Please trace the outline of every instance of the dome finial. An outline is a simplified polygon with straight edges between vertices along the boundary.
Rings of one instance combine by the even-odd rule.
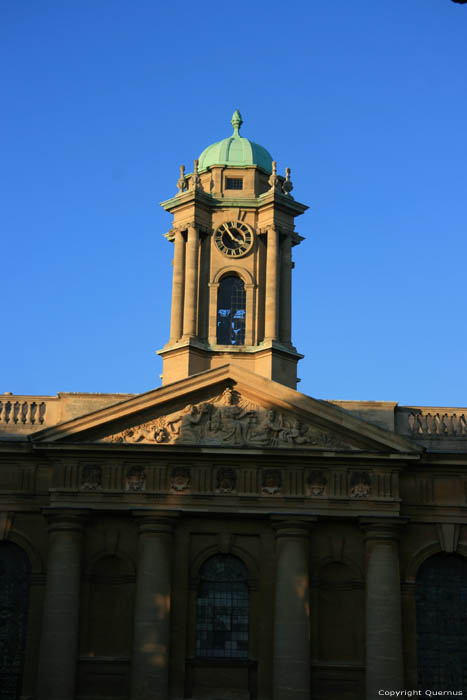
[[[238,136],[239,134],[239,130],[242,124],[243,124],[243,120],[241,114],[237,108],[232,116],[231,123],[234,129],[234,136]]]

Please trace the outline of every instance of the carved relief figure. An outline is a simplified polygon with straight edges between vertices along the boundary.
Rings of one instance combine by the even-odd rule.
[[[281,432],[280,439],[287,444],[305,444],[310,440],[307,436],[308,428],[301,423],[298,419],[293,421],[292,427],[288,428],[284,428]]]
[[[268,495],[272,495],[280,493],[282,484],[282,477],[280,469],[270,469],[263,472],[262,488],[262,492]]]
[[[224,443],[242,446],[247,442],[248,421],[243,421],[248,418],[254,413],[251,411],[245,411],[237,405],[226,406],[221,409],[222,433],[222,439]]]
[[[131,492],[145,491],[146,482],[146,478],[145,469],[141,466],[132,466],[127,469],[125,490]]]
[[[102,489],[102,469],[100,465],[96,464],[88,464],[83,467],[81,478],[81,482],[80,489],[84,491],[94,491]]]
[[[358,499],[367,498],[370,493],[371,489],[370,475],[366,472],[354,472],[351,474],[350,485],[350,497]]]
[[[173,419],[168,421],[168,425],[173,435],[177,437],[179,441],[187,443],[195,443],[199,442],[200,432],[197,427],[205,416],[209,411],[209,404],[203,403],[199,407],[193,404],[187,405],[182,413]]]
[[[228,494],[235,490],[236,484],[236,474],[234,470],[230,468],[222,468],[217,471],[216,480],[216,492],[221,493]]]
[[[171,490],[178,492],[182,492],[188,490],[190,487],[191,480],[190,469],[185,467],[175,467],[172,472],[171,481]]]
[[[120,433],[109,438],[110,441],[119,443],[124,442],[128,443],[151,442],[163,443],[169,440],[168,432],[164,424],[164,419],[162,418],[144,423],[144,424],[126,429]]]
[[[323,472],[314,470],[309,474],[306,479],[307,495],[314,497],[323,496],[325,493],[327,484],[327,480]]]
[[[113,442],[138,442],[162,444],[229,445],[238,447],[249,446],[261,448],[273,447],[294,448],[302,446],[340,448],[348,449],[349,445],[343,442],[333,435],[304,423],[300,420],[280,413],[272,409],[265,409],[254,404],[245,399],[231,387],[227,387],[220,396],[214,398],[208,402],[187,405],[182,411],[154,419],[136,427],[128,428],[117,434],[104,439]]]
[[[277,446],[280,437],[284,431],[281,422],[276,418],[276,414],[274,410],[270,409],[258,419],[258,413],[257,411],[254,417],[254,423],[249,432],[249,443],[258,446]]]

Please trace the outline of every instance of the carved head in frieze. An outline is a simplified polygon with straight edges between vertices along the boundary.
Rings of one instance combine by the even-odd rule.
[[[86,464],[83,468],[81,475],[81,482],[80,489],[89,491],[101,489],[102,485],[102,469],[100,465],[96,464]]]
[[[217,491],[220,493],[230,493],[235,490],[236,484],[236,475],[234,470],[230,468],[222,468],[218,470],[216,479]]]
[[[144,491],[146,483],[146,476],[145,469],[141,466],[136,465],[128,468],[126,476],[126,491]]]
[[[186,467],[175,467],[172,472],[171,481],[171,489],[177,492],[181,492],[189,489],[191,480],[190,469]]]
[[[268,469],[263,472],[262,491],[267,494],[272,495],[280,492],[282,484],[282,477],[280,469]]]
[[[350,480],[350,497],[355,498],[367,498],[370,493],[371,489],[371,484],[370,477],[368,472],[352,472]]]
[[[327,479],[323,472],[318,470],[314,470],[308,474],[306,481],[307,491],[309,496],[316,497],[321,496],[325,494],[327,483]]]

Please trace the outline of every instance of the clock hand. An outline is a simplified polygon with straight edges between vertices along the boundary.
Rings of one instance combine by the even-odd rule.
[[[234,235],[230,229],[225,229],[228,234],[233,241],[237,243],[242,243],[243,241],[243,240],[242,236],[238,237]]]

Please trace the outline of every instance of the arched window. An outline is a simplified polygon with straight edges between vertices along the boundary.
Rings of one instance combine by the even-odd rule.
[[[217,318],[217,343],[221,345],[244,345],[245,337],[246,297],[244,282],[237,276],[230,275],[223,278],[220,283],[218,291]]]
[[[244,563],[239,559],[231,555],[218,554],[208,559],[201,568],[197,602],[196,651],[198,657],[244,659],[248,658],[248,614],[249,610],[248,587],[248,572]]]
[[[23,664],[29,591],[28,581],[29,575],[29,563],[26,555],[19,547],[9,542],[1,542],[0,547],[0,688],[0,696],[2,700],[17,700],[22,694],[22,686]]]
[[[419,689],[444,690],[449,689],[467,692],[467,559],[454,554],[438,554],[427,559],[420,568],[417,577],[416,600],[418,675]]]

